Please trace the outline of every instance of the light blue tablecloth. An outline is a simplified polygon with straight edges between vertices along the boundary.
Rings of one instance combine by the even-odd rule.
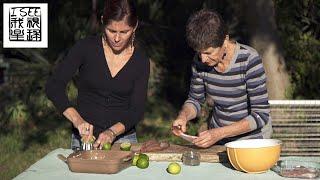
[[[211,179],[220,180],[224,179],[245,180],[256,180],[263,179],[268,180],[287,179],[278,175],[271,170],[262,174],[249,174],[237,171],[232,168],[227,164],[224,165],[220,163],[201,163],[200,166],[186,166],[181,163],[182,169],[181,173],[177,175],[168,174],[166,171],[169,162],[150,162],[149,168],[145,169],[140,169],[134,166],[128,168],[117,174],[110,175],[106,174],[98,174],[76,173],[71,172],[68,168],[67,164],[58,159],[56,155],[61,154],[67,156],[73,151],[69,149],[61,149],[61,148],[53,151],[37,162],[15,178],[17,180],[21,179],[26,180],[33,180],[40,179],[38,180],[51,179],[59,180],[68,179],[88,179],[97,180],[101,179],[108,180],[106,179],[118,180],[148,180],[152,179],[157,180],[181,179],[186,180],[196,180]],[[320,162],[320,158],[300,157],[287,157],[284,159],[294,159],[314,161]]]

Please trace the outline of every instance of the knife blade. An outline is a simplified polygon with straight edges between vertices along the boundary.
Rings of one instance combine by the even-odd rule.
[[[172,127],[173,131],[177,132],[175,133],[179,135],[178,136],[187,141],[192,143],[193,140],[197,138],[197,136],[194,136],[186,134],[183,132],[182,133],[181,126],[174,126]]]

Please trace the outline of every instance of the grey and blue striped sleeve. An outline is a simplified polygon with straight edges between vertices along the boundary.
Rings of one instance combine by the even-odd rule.
[[[184,105],[192,105],[192,107],[194,107],[197,113],[197,118],[200,114],[201,110],[201,103],[202,105],[205,101],[205,88],[204,84],[203,79],[200,72],[198,72],[194,64],[192,67],[192,73],[188,98],[185,102]]]
[[[270,119],[270,107],[268,101],[268,96],[266,84],[266,76],[261,57],[256,53],[250,56],[249,59],[247,67],[246,75],[246,79],[248,95],[251,111],[249,115],[245,118],[250,121],[249,122],[251,130],[255,130],[256,129],[261,128],[267,124]]]

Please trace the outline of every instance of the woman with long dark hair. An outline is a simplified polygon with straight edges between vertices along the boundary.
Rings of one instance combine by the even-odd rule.
[[[136,47],[134,42],[135,38],[135,32],[138,26],[138,20],[133,1],[129,0],[106,0],[103,14],[101,17],[102,31],[100,35],[83,39],[76,43],[71,49],[68,54],[55,70],[53,74],[49,79],[46,86],[46,91],[47,95],[57,108],[72,123],[75,128],[72,135],[72,149],[78,149],[81,145],[81,137],[87,141],[93,135],[97,138],[93,147],[100,148],[107,143],[126,141],[137,142],[135,130],[135,126],[143,117],[146,99],[149,74],[149,61],[142,50]],[[72,107],[65,92],[67,83],[71,80],[73,76],[78,71],[79,77],[77,82],[78,94],[76,107]]]

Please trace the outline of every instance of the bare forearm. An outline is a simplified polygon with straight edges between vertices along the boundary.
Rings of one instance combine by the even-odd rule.
[[[110,129],[114,132],[116,136],[117,136],[125,132],[125,126],[120,122],[119,122],[115,124],[108,129]]]
[[[206,148],[225,138],[232,137],[251,131],[250,130],[249,120],[244,119],[240,121],[224,127],[216,128],[205,131],[199,133],[199,137],[194,140],[193,143],[197,146],[204,148]]]
[[[93,126],[87,122],[83,119],[75,108],[71,107],[68,107],[63,113],[64,116],[70,121],[71,121],[74,127],[77,128],[82,138],[84,138],[84,141],[89,141],[93,135]]]
[[[185,121],[189,121],[195,118],[196,118],[197,113],[194,107],[190,104],[185,104],[182,108],[182,109],[179,113],[178,118],[181,118],[187,120]]]
[[[244,119],[240,121],[227,126],[222,127],[217,129],[217,130],[219,129],[221,136],[224,138],[232,137],[249,132],[250,130],[249,120]]]
[[[70,107],[66,109],[63,113],[64,116],[71,122],[76,126],[82,119],[80,115],[75,108],[71,107]]]

